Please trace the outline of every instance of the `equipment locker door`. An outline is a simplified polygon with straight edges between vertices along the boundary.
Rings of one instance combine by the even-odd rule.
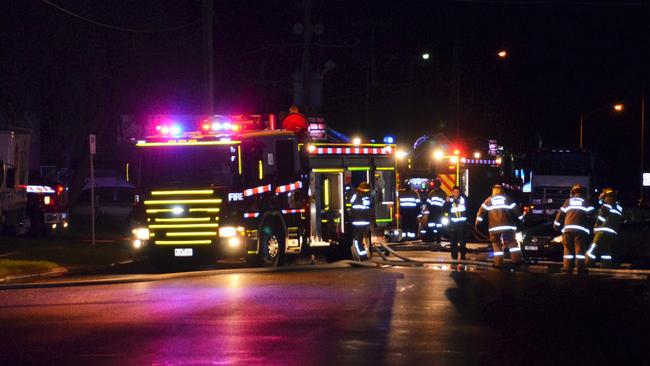
[[[342,172],[312,172],[310,182],[310,191],[311,195],[310,199],[313,204],[310,214],[311,236],[311,246],[329,246],[329,240],[337,241],[344,232],[344,202],[343,179]]]

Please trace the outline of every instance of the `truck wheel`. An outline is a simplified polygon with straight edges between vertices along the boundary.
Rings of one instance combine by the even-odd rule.
[[[260,253],[261,265],[265,267],[277,267],[280,263],[280,258],[282,255],[282,245],[275,233],[271,232],[271,233],[262,235],[262,239],[260,245]]]
[[[372,255],[371,240],[371,236],[369,231],[360,236],[357,238],[353,238],[352,243],[351,249],[352,259],[356,261],[362,261],[369,260]]]
[[[257,255],[247,256],[247,263],[252,266],[275,267],[282,265],[282,261],[284,253],[284,243],[281,236],[279,234],[272,226],[263,226],[260,231],[261,235],[259,241],[259,252]]]

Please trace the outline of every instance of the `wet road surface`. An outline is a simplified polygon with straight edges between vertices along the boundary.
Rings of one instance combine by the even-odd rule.
[[[139,283],[0,291],[0,364],[189,365],[405,365],[530,364],[643,363],[650,334],[650,287],[648,281],[601,277],[483,271],[459,271],[424,268],[385,267],[227,274]]]

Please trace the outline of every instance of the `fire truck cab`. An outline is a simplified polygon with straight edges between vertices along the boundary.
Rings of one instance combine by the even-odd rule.
[[[395,226],[394,208],[396,196],[394,146],[383,144],[334,144],[323,139],[313,139],[309,132],[275,129],[272,117],[255,116],[216,116],[197,121],[198,129],[184,132],[182,126],[171,124],[158,124],[153,135],[136,143],[137,158],[135,162],[136,210],[133,225],[133,247],[148,253],[154,263],[163,266],[183,262],[213,263],[219,259],[244,257],[253,266],[280,266],[287,255],[310,254],[323,250],[333,258],[351,257],[358,260],[368,259],[371,254],[370,246],[373,239],[382,237],[384,231]],[[352,246],[349,207],[347,194],[362,181],[368,182],[372,189],[371,224],[360,245]],[[317,128],[325,127],[320,119]]]

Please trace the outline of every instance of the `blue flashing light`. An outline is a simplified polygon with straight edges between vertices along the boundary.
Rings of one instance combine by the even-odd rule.
[[[387,144],[393,144],[395,142],[395,138],[392,136],[386,136],[383,138],[383,142]]]
[[[177,125],[172,125],[170,129],[170,131],[171,135],[176,136],[180,135],[182,133],[182,129],[181,126]]]

